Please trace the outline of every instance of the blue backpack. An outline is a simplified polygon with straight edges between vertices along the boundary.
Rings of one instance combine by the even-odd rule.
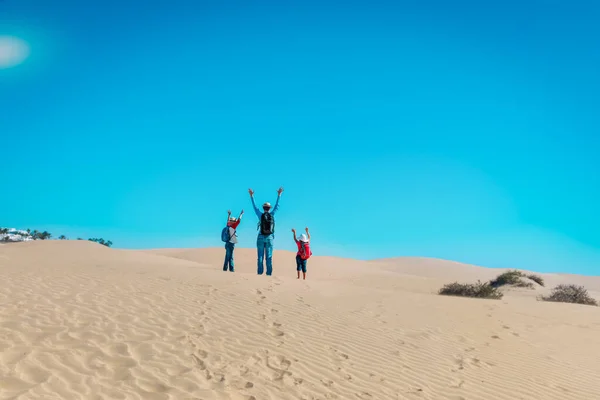
[[[229,228],[227,225],[226,227],[224,227],[221,233],[221,240],[226,243],[231,239]]]

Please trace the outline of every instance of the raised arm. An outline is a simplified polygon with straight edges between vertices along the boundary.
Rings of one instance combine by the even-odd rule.
[[[293,238],[295,242],[298,242],[296,235],[296,233],[295,229],[292,228]]]
[[[229,220],[231,216],[231,212],[229,209],[227,212],[228,214],[227,219],[227,223],[229,223]]]
[[[251,189],[249,189],[249,192],[251,199],[254,211],[259,219],[261,218],[262,213],[258,208],[255,203],[254,196],[253,197],[254,191]]]
[[[308,227],[306,227],[305,229],[309,242],[311,238],[311,235],[310,235]]]
[[[272,216],[273,214],[273,217],[279,208],[279,203],[281,195],[283,191],[283,188],[281,187],[277,190],[278,196],[274,207],[272,211],[271,212]]]
[[[236,230],[239,225],[244,212],[243,213],[243,209],[235,222],[231,224],[231,227]]]

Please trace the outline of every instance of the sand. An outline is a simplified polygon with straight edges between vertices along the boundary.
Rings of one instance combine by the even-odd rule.
[[[236,249],[236,273],[221,271],[224,249],[168,249],[148,251],[116,250],[85,241],[41,241],[0,246],[0,399],[343,399],[499,399],[583,399],[600,399],[600,307],[540,302],[535,297],[549,289],[510,289],[500,301],[439,296],[435,292],[446,282],[490,279],[501,271],[434,259],[403,258],[370,262],[315,256],[308,263],[308,281],[296,280],[294,253],[275,251],[273,277],[255,275],[255,250]],[[560,282],[585,284],[595,297],[600,299],[600,278],[570,275],[542,274],[551,286]]]

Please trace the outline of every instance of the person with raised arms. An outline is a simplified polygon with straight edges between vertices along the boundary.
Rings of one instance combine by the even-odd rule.
[[[230,209],[228,212],[227,225],[223,229],[221,233],[221,238],[224,243],[225,241],[225,248],[226,250],[224,263],[223,267],[223,271],[227,271],[229,269],[230,272],[234,272],[234,254],[235,244],[238,243],[238,239],[236,230],[241,221],[244,211],[242,210],[238,218],[232,217]]]
[[[312,256],[312,252],[310,248],[310,242],[311,236],[309,232],[308,227],[305,227],[306,234],[302,233],[298,239],[296,235],[296,230],[292,228],[293,238],[298,247],[298,251],[296,256],[297,274],[297,279],[300,279],[300,272],[304,273],[303,274],[303,279],[306,280],[307,264],[307,260]]]
[[[273,246],[275,227],[275,222],[274,218],[275,214],[279,208],[279,203],[283,188],[281,187],[277,190],[278,196],[275,205],[272,210],[270,202],[266,202],[262,205],[263,211],[261,212],[255,203],[254,194],[253,190],[249,188],[249,192],[254,210],[259,220],[258,226],[257,247],[257,271],[258,275],[262,275],[264,270],[263,260],[266,258],[266,275],[268,276],[272,275],[273,268],[272,263]]]

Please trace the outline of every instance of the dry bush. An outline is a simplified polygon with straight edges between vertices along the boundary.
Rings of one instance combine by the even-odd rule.
[[[561,284],[553,288],[549,296],[542,296],[540,300],[546,301],[570,303],[598,306],[598,302],[588,294],[587,290],[582,286]]]
[[[541,286],[545,286],[543,278],[541,276],[533,274],[529,274],[528,276],[527,274],[527,278],[535,282]]]
[[[437,292],[441,295],[459,296],[466,297],[494,299],[500,299],[504,296],[497,288],[492,286],[487,282],[483,283],[479,281],[474,284],[463,284],[456,282],[449,284],[447,284]]]
[[[525,281],[521,278],[526,277],[524,273],[516,270],[512,270],[503,273],[497,276],[494,280],[490,281],[490,286],[497,288],[505,285],[509,285],[517,287],[532,288],[534,287],[532,283]]]

